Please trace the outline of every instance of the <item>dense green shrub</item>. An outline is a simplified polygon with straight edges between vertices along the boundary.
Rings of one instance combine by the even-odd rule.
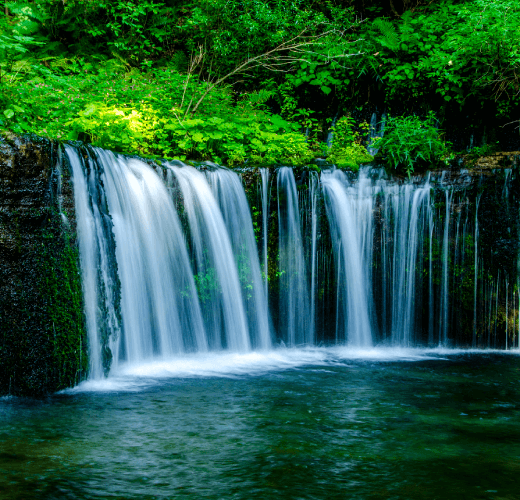
[[[303,134],[294,130],[295,126],[276,115],[268,114],[248,107],[223,110],[214,116],[199,118],[184,118],[181,109],[173,108],[167,113],[152,104],[139,104],[124,107],[102,104],[91,104],[66,124],[71,127],[67,139],[75,139],[86,133],[93,144],[116,151],[129,153],[136,152],[143,156],[159,156],[164,158],[191,159],[207,159],[232,165],[242,163],[248,159],[255,163],[284,163],[298,165],[307,163],[314,157]]]
[[[362,137],[361,133],[355,129],[355,122],[350,116],[346,116],[339,119],[333,129],[333,142],[328,152],[327,160],[340,168],[347,168],[356,172],[359,168],[360,164],[371,162],[373,158],[361,143]],[[363,122],[360,126],[360,130],[366,133],[369,125]]]
[[[188,67],[187,57],[177,50],[169,60],[153,58],[166,49],[175,29],[174,14],[183,11],[181,4],[169,7],[151,0],[132,10],[130,4],[137,6],[136,2],[108,1],[90,5],[75,0],[64,4],[46,0],[39,0],[36,5],[9,4],[10,16],[0,12],[0,130],[21,133],[29,132],[55,139],[84,139],[95,145],[121,152],[153,157],[201,160],[209,159],[230,165],[246,162],[267,163],[305,164],[315,156],[303,132],[302,123],[291,122],[270,111],[265,104],[273,93],[268,91],[236,92],[225,80],[216,85],[205,65],[206,50],[198,65]],[[95,44],[96,40],[105,40],[110,50],[98,49],[96,54],[88,54],[83,42],[69,45],[73,53],[50,40],[68,23],[77,24],[69,18],[73,12],[81,13],[86,26],[76,27]],[[204,24],[196,5],[191,14]],[[98,22],[102,17],[107,22],[101,27]],[[159,18],[163,13],[166,17],[162,23]],[[69,33],[75,39],[77,32]]]
[[[386,123],[384,136],[376,140],[374,144],[379,150],[379,154],[388,166],[411,175],[416,165],[426,166],[438,163],[448,155],[448,149],[441,137],[440,132],[436,127],[436,120],[433,113],[429,113],[425,120],[417,116],[411,116],[389,117]]]
[[[247,160],[257,162],[304,164],[315,156],[298,124],[289,122],[265,109],[262,93],[248,93],[236,101],[236,96],[229,87],[217,87],[207,94],[194,116],[188,106],[205,93],[207,84],[195,76],[187,76],[170,67],[145,72],[135,69],[129,71],[116,59],[101,60],[96,67],[86,60],[76,59],[60,63],[62,68],[56,68],[51,61],[44,79],[41,66],[34,70],[28,79],[13,79],[3,86],[4,93],[0,98],[0,130],[11,130],[17,133],[31,132],[55,139],[86,139],[95,145],[121,152],[153,157],[212,160],[230,165],[243,163]]]

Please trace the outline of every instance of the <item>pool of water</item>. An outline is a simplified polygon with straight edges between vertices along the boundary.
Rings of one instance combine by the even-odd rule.
[[[0,399],[0,499],[165,499],[169,498],[220,499],[520,499],[520,357],[517,352],[472,352],[440,350],[382,350],[316,349],[280,349],[264,354],[197,356],[121,368],[106,381],[88,382],[72,390],[40,400],[4,397]]]

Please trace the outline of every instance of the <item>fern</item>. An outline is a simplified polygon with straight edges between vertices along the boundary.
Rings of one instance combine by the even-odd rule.
[[[399,47],[400,39],[398,34],[394,26],[391,22],[386,19],[382,18],[377,18],[373,23],[376,28],[380,31],[383,36],[383,38],[378,39],[382,44],[393,50],[397,49]]]
[[[254,106],[259,106],[263,104],[269,100],[276,92],[268,90],[262,89],[259,91],[251,92],[244,97],[243,101],[248,103]]]

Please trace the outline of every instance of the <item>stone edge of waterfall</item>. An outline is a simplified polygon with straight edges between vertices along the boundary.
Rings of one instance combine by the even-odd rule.
[[[57,142],[39,138],[8,136],[0,140],[0,393],[21,396],[40,396],[73,386],[86,378],[88,361],[79,260],[75,231],[75,216],[73,194],[68,168],[63,168]]]

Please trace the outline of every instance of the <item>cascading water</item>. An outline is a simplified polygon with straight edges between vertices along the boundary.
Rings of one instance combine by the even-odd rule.
[[[180,223],[167,189],[151,167],[139,160],[127,160],[104,151],[97,150],[99,159],[105,170],[103,180],[114,231],[117,260],[121,282],[122,314],[124,321],[124,341],[118,344],[114,354],[117,361],[119,347],[124,350],[123,357],[130,362],[138,362],[153,356],[169,356],[188,351],[199,351],[207,348],[201,313]]]
[[[440,304],[440,310],[439,315],[440,319],[439,324],[439,343],[443,345],[447,345],[448,335],[448,296],[449,292],[448,275],[449,249],[449,237],[451,198],[451,194],[447,190],[445,193],[445,215],[444,234],[442,248],[442,278]]]
[[[312,331],[309,319],[310,304],[309,293],[309,287],[302,235],[296,183],[292,169],[283,166],[278,172],[278,202],[279,236],[280,301],[280,328],[284,335],[284,340],[288,345],[305,344],[312,342]]]
[[[188,351],[199,351],[207,349],[202,317],[184,240],[179,221],[167,189],[151,167],[139,160],[127,160],[106,151],[95,149],[97,158],[92,158],[90,169],[91,181],[87,189],[96,227],[100,226],[98,213],[102,203],[92,198],[92,193],[102,193],[101,200],[105,198],[110,214],[119,277],[121,284],[121,313],[123,320],[122,336],[111,335],[111,347],[115,363],[120,359],[135,363],[157,356],[169,356]],[[106,258],[96,265],[93,255],[103,255],[103,250],[111,236],[105,233],[105,239],[94,238],[86,231],[80,237],[80,251],[85,289],[96,288],[91,277],[97,267],[103,274],[101,281],[106,289],[109,281],[105,276]],[[70,148],[66,150],[73,166],[76,200],[82,202],[86,192],[77,153]],[[84,293],[88,319],[98,307],[95,292]],[[84,210],[78,213],[78,226],[92,229],[92,215]],[[96,328],[92,319],[87,326],[92,346],[99,345]],[[93,347],[91,357],[95,365],[101,362]],[[98,367],[93,370],[94,376],[100,372]],[[94,177],[100,165],[99,178]]]
[[[76,213],[84,300],[84,307],[89,341],[90,375],[97,379],[103,372],[107,373],[111,358],[109,343],[119,337],[120,323],[118,315],[119,298],[116,292],[118,278],[116,268],[113,240],[111,236],[112,223],[108,211],[107,202],[100,185],[100,176],[103,172],[96,169],[94,159],[90,158],[86,165],[72,147],[66,146],[65,150],[70,162],[74,184]]]
[[[323,172],[321,182],[324,190],[329,221],[331,225],[333,244],[333,249],[338,269],[338,287],[337,292],[338,302],[342,303],[338,308],[338,320],[343,324],[341,328],[337,325],[338,337],[354,345],[367,347],[372,345],[371,306],[372,305],[369,274],[370,270],[366,264],[371,262],[372,244],[371,237],[372,223],[373,195],[364,192],[364,181],[360,180],[360,189],[354,193],[349,193],[349,183],[344,173],[337,170],[330,172]]]
[[[425,224],[430,221],[428,214],[430,207],[430,185],[427,179],[425,185],[415,186],[411,183],[405,184],[392,184],[382,181],[385,219],[383,237],[388,246],[385,267],[386,274],[384,298],[387,302],[385,308],[389,315],[383,324],[387,325],[386,335],[391,338],[392,343],[398,345],[408,345],[412,343],[413,333],[416,328],[415,320],[416,288],[416,267],[424,235]]]
[[[315,340],[315,328],[316,310],[315,297],[316,285],[317,263],[317,226],[318,222],[317,205],[319,180],[316,172],[312,172],[311,174],[309,190],[310,191],[311,213],[311,284],[310,295],[311,299],[310,322],[311,333],[310,338],[313,343]]]
[[[477,297],[478,275],[478,208],[480,200],[481,194],[477,195],[475,215],[475,235],[474,242],[475,240],[474,257],[474,314],[473,337],[473,341],[472,343],[474,347],[476,346],[477,314]]]
[[[262,349],[271,348],[271,337],[269,323],[269,317],[266,294],[262,288],[263,284],[260,268],[256,241],[251,220],[251,215],[242,184],[238,176],[230,170],[220,168],[206,171],[206,176],[218,201],[231,241],[233,251],[238,268],[238,272],[249,325],[252,347]]]
[[[262,215],[263,237],[263,262],[264,284],[265,289],[266,303],[268,302],[268,229],[270,192],[269,191],[269,168],[261,168],[260,171],[262,183],[261,188]]]
[[[236,262],[233,255],[231,239],[217,201],[204,175],[193,167],[181,166],[172,164],[167,166],[180,186],[195,256],[195,276],[203,303],[203,312],[211,348],[218,349],[224,347],[233,350],[246,351],[251,348],[247,316]],[[173,177],[167,176],[168,185],[172,185]]]
[[[462,173],[457,186],[444,174],[406,180],[389,179],[380,169],[363,168],[357,176],[334,169],[307,173],[296,182],[293,169],[260,170],[262,218],[255,237],[249,203],[240,177],[230,170],[208,165],[199,170],[177,162],[156,166],[98,149],[78,150],[65,146],[73,176],[86,317],[90,345],[91,377],[98,377],[121,362],[140,363],[152,359],[166,359],[186,353],[225,349],[237,352],[271,348],[276,341],[292,346],[338,342],[365,349],[375,345],[469,345],[478,346],[515,345],[517,327],[501,323],[500,315],[516,317],[517,292],[511,285],[513,279],[504,269],[494,276],[484,273],[485,251],[478,242],[486,227],[482,226],[479,207],[490,206],[479,191],[467,191],[472,184]],[[510,196],[513,175],[507,171],[500,196]],[[269,195],[269,177],[275,176],[276,193]],[[462,329],[470,332],[470,339],[458,340]],[[277,241],[279,255],[267,255],[273,248]]]

